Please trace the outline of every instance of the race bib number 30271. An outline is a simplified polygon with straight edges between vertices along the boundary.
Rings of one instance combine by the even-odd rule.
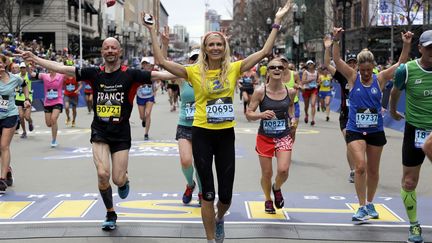
[[[232,99],[229,97],[223,97],[225,98],[220,98],[208,101],[206,106],[207,122],[210,123],[221,123],[227,121],[233,121],[234,119],[234,110],[232,102]]]

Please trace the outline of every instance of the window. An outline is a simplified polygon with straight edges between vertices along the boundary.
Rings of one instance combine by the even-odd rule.
[[[357,27],[361,27],[362,13],[361,3],[356,3],[354,6],[354,26]]]
[[[84,24],[86,24],[87,26],[88,20],[88,13],[86,12],[84,12]]]
[[[41,15],[41,9],[39,8],[34,8],[33,11],[33,16],[36,17],[40,17]]]
[[[75,22],[78,22],[78,8],[76,7],[75,6],[74,11]]]
[[[90,14],[90,19],[89,17],[90,22],[90,26],[93,26],[93,15]]]
[[[346,7],[345,10],[345,17],[344,15],[345,23],[345,29],[350,29],[351,27],[351,7]]]
[[[30,16],[31,13],[30,8],[27,7],[23,9],[22,12],[24,16]]]

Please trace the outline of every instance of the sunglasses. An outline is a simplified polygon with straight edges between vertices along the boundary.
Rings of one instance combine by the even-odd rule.
[[[276,69],[284,71],[283,70],[285,69],[284,66],[269,66],[268,69],[272,70],[276,70]]]

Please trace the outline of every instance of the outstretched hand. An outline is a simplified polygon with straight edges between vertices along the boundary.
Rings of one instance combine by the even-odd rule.
[[[291,10],[292,6],[292,0],[287,0],[287,1],[283,8],[279,8],[275,16],[275,23],[280,24],[281,21],[286,14],[287,13]]]
[[[325,35],[324,40],[323,38],[324,47],[326,48],[330,48],[332,44],[332,37],[329,35]]]
[[[36,58],[36,55],[34,54],[30,51],[25,51],[18,49],[15,50],[16,54],[12,54],[16,57],[20,57],[24,59],[27,63],[31,62],[35,62]]]
[[[408,31],[404,33],[402,32],[401,31],[401,35],[403,42],[403,43],[407,43],[408,44],[412,43],[412,39],[414,35],[412,32]]]
[[[161,34],[161,38],[162,44],[168,46],[170,40],[169,35],[169,26],[164,26],[163,32]]]
[[[343,32],[345,31],[343,29],[338,27],[334,27],[333,30],[333,39],[338,40],[340,40]]]

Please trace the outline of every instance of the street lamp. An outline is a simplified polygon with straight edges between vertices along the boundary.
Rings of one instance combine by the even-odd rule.
[[[296,62],[298,66],[300,62],[300,47],[302,43],[303,42],[302,37],[301,25],[304,19],[304,16],[307,10],[307,6],[303,3],[300,8],[300,12],[297,3],[294,3],[293,8],[294,15],[295,29],[294,28],[295,33],[293,37],[294,42],[297,44],[296,55]]]
[[[266,22],[268,29],[268,33],[270,34],[272,27],[271,29],[272,21],[270,17],[269,16],[266,20]]]
[[[124,59],[128,61],[128,40],[130,36],[130,34],[129,27],[127,28],[123,28],[123,33],[124,47],[125,45],[124,52]]]
[[[110,21],[109,25],[108,26],[108,36],[110,37],[114,37],[116,32],[116,26],[114,21]]]
[[[346,9],[351,7],[351,0],[342,0],[342,27],[346,32]],[[345,58],[346,47],[345,46],[345,34],[342,34],[341,39],[341,48],[342,54]]]

